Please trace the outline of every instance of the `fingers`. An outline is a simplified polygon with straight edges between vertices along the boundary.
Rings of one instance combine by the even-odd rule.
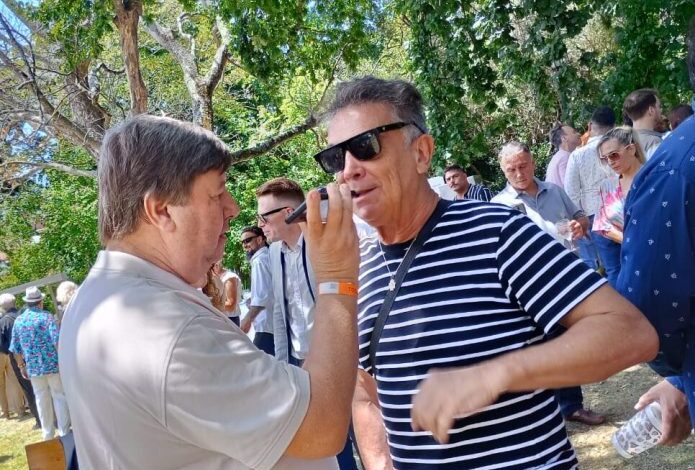
[[[656,397],[652,394],[650,390],[644,394],[639,398],[637,403],[635,404],[634,409],[638,411],[643,409],[651,403],[655,401]]]

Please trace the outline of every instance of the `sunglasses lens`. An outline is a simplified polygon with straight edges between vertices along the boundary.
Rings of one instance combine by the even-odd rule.
[[[369,132],[369,133],[362,134],[355,137],[348,142],[347,146],[352,155],[359,160],[369,160],[379,153],[380,147],[376,133]]]
[[[325,172],[330,173],[337,173],[343,171],[345,160],[345,154],[343,149],[339,146],[335,146],[325,150],[315,155],[315,158]]]

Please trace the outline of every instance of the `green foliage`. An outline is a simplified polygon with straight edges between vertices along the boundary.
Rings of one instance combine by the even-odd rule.
[[[0,288],[19,284],[53,274],[63,272],[78,283],[82,280],[96,257],[99,247],[97,231],[96,180],[69,176],[49,170],[47,177],[49,184],[45,187],[31,183],[16,195],[4,198],[0,203],[0,239],[3,240],[0,250],[7,252],[10,258],[10,270],[0,276]],[[62,144],[56,154],[56,160],[76,166],[85,166],[91,159],[83,152]]]
[[[511,138],[526,140],[533,146],[545,141],[554,121],[562,120],[580,128],[596,105],[609,104],[619,110],[626,95],[634,89],[649,86],[659,89],[665,102],[671,105],[683,100],[690,94],[683,62],[685,52],[684,39],[688,20],[695,11],[693,0],[643,1],[624,0],[557,2],[549,0],[521,0],[513,3],[503,0],[447,1],[410,0],[399,4],[398,10],[408,18],[413,33],[409,51],[414,75],[429,104],[429,120],[439,148],[435,160],[435,168],[443,168],[447,161],[469,164],[489,181],[499,180],[499,175],[494,155],[501,144]],[[545,169],[539,166],[539,175]]]

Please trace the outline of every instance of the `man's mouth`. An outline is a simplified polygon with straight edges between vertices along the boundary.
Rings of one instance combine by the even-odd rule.
[[[353,199],[357,199],[367,194],[373,190],[375,188],[370,188],[372,189],[364,189],[359,191],[353,190],[351,190],[351,194]]]

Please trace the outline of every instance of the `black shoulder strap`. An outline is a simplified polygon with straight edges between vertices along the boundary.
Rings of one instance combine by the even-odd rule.
[[[420,251],[425,241],[444,212],[449,205],[450,201],[440,199],[435,209],[419,233],[399,266],[395,275],[395,288],[387,292],[382,304],[371,335],[369,350],[369,362],[371,369],[371,374],[376,376],[376,352],[385,323],[393,303],[412,262]]]

